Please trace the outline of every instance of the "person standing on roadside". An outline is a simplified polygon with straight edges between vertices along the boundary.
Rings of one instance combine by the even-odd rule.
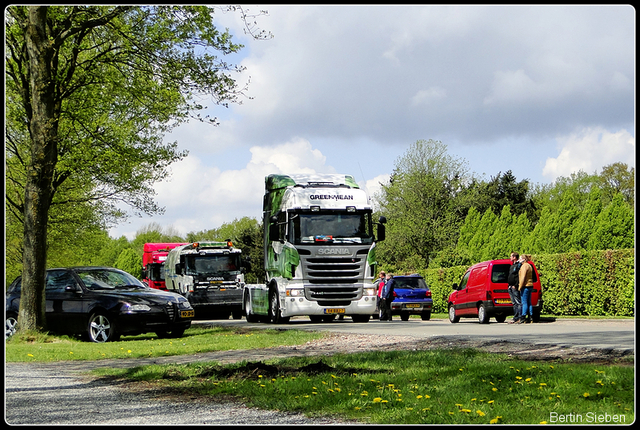
[[[532,323],[533,307],[531,301],[531,296],[533,288],[533,268],[531,264],[531,255],[524,255],[518,260],[522,263],[519,272],[519,285],[522,302],[522,317],[518,323]]]
[[[381,311],[380,318],[381,321],[392,321],[391,308],[391,302],[393,301],[394,285],[393,274],[387,274],[385,284],[382,290],[380,304]]]
[[[377,291],[376,295],[378,314],[379,318],[381,317],[382,313],[381,302],[381,298],[382,290],[384,286],[386,279],[386,274],[384,271],[380,271],[379,276],[379,278],[373,284],[377,287]]]
[[[519,254],[513,251],[510,255],[511,265],[508,272],[508,290],[514,310],[514,314],[513,319],[508,324],[518,323],[522,317],[522,308],[521,295],[519,289],[519,272],[521,265],[519,261]]]

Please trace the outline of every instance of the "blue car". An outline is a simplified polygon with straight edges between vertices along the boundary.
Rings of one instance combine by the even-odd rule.
[[[394,291],[394,298],[391,304],[391,315],[399,315],[403,321],[408,321],[411,315],[420,315],[423,320],[430,320],[433,303],[431,292],[422,276],[417,275],[402,275],[393,277],[395,286]]]

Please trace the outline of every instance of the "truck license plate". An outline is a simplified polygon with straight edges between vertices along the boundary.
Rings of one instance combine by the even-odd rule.
[[[408,308],[418,308],[422,306],[419,304],[406,304],[405,307]]]
[[[195,315],[195,311],[193,310],[186,310],[184,311],[180,311],[180,314],[181,318],[187,318],[194,317]]]
[[[345,313],[345,309],[341,308],[331,308],[329,309],[324,309],[324,314],[343,314]]]

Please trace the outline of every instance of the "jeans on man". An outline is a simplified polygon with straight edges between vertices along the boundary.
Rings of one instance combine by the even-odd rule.
[[[520,291],[518,290],[517,286],[509,286],[508,290],[514,309],[514,315],[513,320],[514,322],[520,320],[522,317],[522,304]]]
[[[522,303],[522,317],[529,321],[532,317],[533,313],[532,302],[531,304],[532,287],[525,287],[521,293]]]

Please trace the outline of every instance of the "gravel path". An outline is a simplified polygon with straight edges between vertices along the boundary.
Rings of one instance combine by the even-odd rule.
[[[341,352],[359,352],[376,349],[399,350],[470,347],[492,352],[506,353],[525,358],[598,362],[619,362],[633,364],[633,355],[623,352],[538,345],[499,341],[491,342],[449,337],[421,339],[404,336],[384,336],[335,334],[323,339],[292,347],[280,347],[252,350],[214,352],[192,355],[130,360],[111,360],[46,363],[6,363],[5,368],[5,421],[9,424],[89,424],[112,425],[139,424],[294,424],[316,425],[345,423],[333,418],[312,419],[299,414],[249,408],[238,402],[192,398],[183,401],[168,397],[141,384],[108,381],[86,374],[89,370],[101,367],[130,367],[148,364],[183,363],[202,361],[215,361],[224,364],[246,360],[250,362],[261,361],[279,357],[302,356],[323,356]]]

